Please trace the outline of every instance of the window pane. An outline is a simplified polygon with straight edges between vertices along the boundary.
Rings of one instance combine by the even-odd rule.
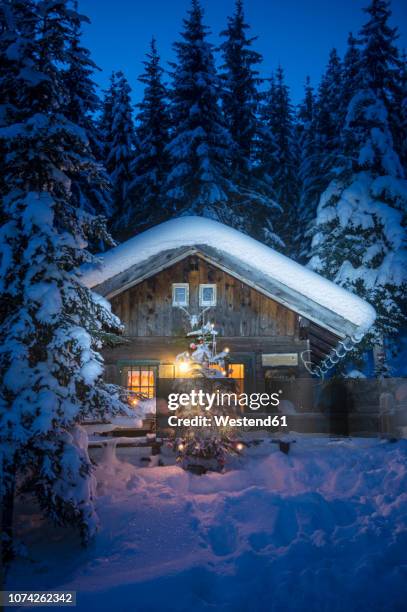
[[[174,365],[170,364],[160,364],[159,369],[159,377],[165,379],[173,379],[175,375],[174,369]]]
[[[172,302],[174,306],[187,306],[189,302],[189,283],[173,283],[172,288]]]
[[[175,295],[176,301],[183,302],[185,301],[185,296],[186,292],[184,288],[181,288],[179,287],[175,289]]]
[[[130,387],[136,387],[140,385],[140,374],[139,370],[135,370],[131,369],[128,372],[128,381],[127,386]]]
[[[151,366],[130,366],[127,371],[127,387],[133,392],[140,393],[149,398],[155,398],[155,369]]]
[[[141,370],[140,383],[141,386],[147,386],[152,385],[154,380],[153,377],[153,372],[148,370]]]
[[[204,302],[212,302],[214,297],[214,291],[212,287],[204,287],[202,290],[202,298]]]
[[[229,364],[229,377],[232,378],[239,379],[243,379],[244,377],[244,364],[240,364],[232,363],[234,364]]]
[[[214,306],[216,303],[216,285],[210,285],[201,284],[199,290],[199,300],[201,306]]]

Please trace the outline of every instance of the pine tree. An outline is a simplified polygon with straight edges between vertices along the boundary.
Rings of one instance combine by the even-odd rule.
[[[293,109],[290,100],[288,87],[285,83],[283,70],[280,66],[276,73],[276,80],[271,83],[267,108],[269,113],[266,121],[274,140],[275,150],[269,160],[267,172],[270,178],[272,188],[275,199],[281,207],[283,212],[276,219],[277,234],[285,244],[285,251],[292,256],[294,250],[293,239],[293,230],[296,226],[296,218],[298,214],[298,199],[299,195],[297,175],[298,167],[298,151],[296,143]]]
[[[171,172],[167,175],[166,186],[166,196],[173,215],[192,214],[213,218],[242,229],[245,227],[243,213],[234,204],[240,192],[230,179],[231,139],[225,127],[223,117],[219,105],[219,95],[220,83],[216,73],[213,52],[213,45],[207,41],[208,29],[203,23],[203,12],[198,0],[192,0],[192,5],[184,22],[183,40],[174,44],[177,60],[173,66],[171,100],[171,112],[174,129],[167,149],[170,155]]]
[[[373,60],[371,42],[365,38],[366,47],[362,51],[358,78],[359,88],[349,103],[342,138],[343,159],[336,179],[332,181],[320,199],[313,243],[313,256],[310,263],[314,269],[371,302],[376,308],[378,316],[375,326],[367,336],[367,343],[380,347],[381,354],[386,339],[396,336],[406,321],[406,307],[405,298],[407,286],[406,272],[407,262],[405,239],[407,196],[407,186],[399,159],[394,149],[389,118],[385,103],[385,92],[378,90],[379,85],[386,88],[386,79]],[[382,374],[386,367],[381,363]],[[376,52],[381,55],[380,48]]]
[[[344,57],[343,66],[342,104],[344,120],[348,105],[351,99],[360,86],[358,81],[360,61],[360,51],[358,47],[358,41],[350,31],[348,38],[348,46]]]
[[[299,182],[299,201],[297,223],[294,242],[297,246],[295,253],[297,259],[302,262],[306,261],[308,256],[311,244],[311,231],[316,212],[316,205],[319,195],[315,182],[312,181],[314,166],[318,152],[316,140],[315,121],[315,97],[313,88],[308,76],[305,85],[305,93],[303,102],[300,104],[298,112],[297,134],[299,146],[299,170],[298,174]]]
[[[100,109],[100,102],[95,90],[95,84],[92,79],[94,72],[98,69],[90,57],[90,52],[85,48],[81,46],[81,24],[90,22],[84,15],[77,15],[68,43],[67,56],[68,67],[65,73],[65,86],[69,95],[65,113],[67,118],[84,130],[89,141],[89,147],[96,161],[101,159],[101,145],[94,118],[95,113]],[[72,196],[78,207],[92,214],[103,214],[109,217],[111,208],[109,179],[100,162],[96,168],[97,172],[95,183],[91,173],[86,169],[82,176],[73,176],[71,188]]]
[[[318,204],[321,195],[338,172],[338,167],[342,159],[340,134],[345,112],[342,102],[343,86],[343,75],[341,62],[335,49],[332,49],[326,70],[322,77],[313,106],[313,118],[309,128],[310,139],[308,145],[308,150],[300,152],[301,160],[299,177],[301,185],[301,196],[300,209],[309,221],[307,226],[300,223],[297,234],[297,245],[301,245],[301,249],[297,252],[297,256],[303,263],[310,258],[310,241],[313,222],[315,218]],[[303,241],[299,241],[304,230]]]
[[[8,192],[2,201],[6,220],[0,231],[0,292],[2,296],[0,315],[0,368],[3,378],[0,394],[0,444],[2,529],[5,557],[12,552],[12,505],[17,473],[22,487],[35,495],[41,507],[58,523],[77,526],[85,543],[96,530],[97,520],[93,504],[93,476],[83,432],[79,424],[84,417],[102,418],[126,409],[119,397],[119,390],[104,383],[102,359],[98,353],[105,332],[120,332],[120,322],[110,311],[108,304],[81,284],[77,267],[93,258],[86,249],[87,240],[106,235],[101,220],[77,209],[72,200],[67,172],[73,177],[82,174],[86,168],[97,176],[86,133],[64,115],[68,98],[63,71],[68,64],[68,48],[66,42],[74,31],[79,16],[68,1],[40,0],[34,3],[20,1],[19,7],[28,8],[28,16],[12,2],[6,7],[11,16],[8,29],[2,31],[0,49],[22,68],[14,80],[18,95],[6,126],[0,129],[0,135],[6,150],[4,170]],[[30,30],[30,43],[23,35]]]
[[[394,103],[392,117],[393,115],[393,124],[397,127],[393,131],[393,135],[396,149],[398,153],[406,175],[407,171],[407,66],[406,55],[404,52],[401,57],[400,68],[395,88]]]
[[[100,143],[100,157],[105,167],[110,150],[112,133],[113,117],[112,112],[113,102],[116,92],[116,81],[117,83],[116,72],[111,73],[109,87],[102,92],[104,94],[101,106],[101,113],[97,123],[98,139]]]
[[[106,168],[112,184],[112,193],[114,226],[117,233],[121,234],[121,219],[128,206],[129,188],[132,178],[132,166],[134,159],[136,147],[136,139],[133,120],[130,94],[131,90],[123,72],[119,71],[116,75],[116,79],[112,91],[111,121],[110,132],[106,133],[105,142],[107,155],[106,160]]]
[[[242,0],[236,0],[235,12],[232,17],[228,17],[228,27],[220,35],[226,38],[220,47],[224,60],[222,77],[223,81],[222,104],[228,128],[234,144],[233,169],[238,175],[246,176],[251,173],[254,155],[254,142],[258,129],[258,116],[259,96],[258,87],[262,81],[259,77],[259,71],[254,67],[261,63],[262,59],[261,55],[252,49],[252,44],[256,37],[249,38],[246,33],[250,26],[245,21]]]
[[[342,105],[343,77],[341,61],[335,48],[331,50],[326,71],[322,78],[318,91],[316,106],[316,130],[321,159],[320,160],[323,164],[321,173],[329,183],[329,171],[335,166],[340,148],[340,133],[343,122],[342,111]]]
[[[364,10],[370,17],[361,29],[360,34],[360,41],[363,46],[362,55],[362,62],[364,69],[361,74],[365,80],[364,86],[370,89],[382,99],[388,109],[391,102],[391,96],[397,76],[397,70],[399,66],[399,54],[395,42],[398,38],[397,29],[389,26],[388,21],[391,16],[390,0],[371,0],[370,5]]]
[[[273,219],[280,209],[273,199],[273,192],[267,176],[263,175],[258,165],[261,128],[259,115],[260,109],[260,96],[258,88],[262,82],[256,67],[262,60],[262,56],[251,48],[256,37],[247,37],[248,25],[245,20],[242,0],[236,0],[235,12],[228,20],[228,27],[220,35],[226,38],[220,47],[224,63],[222,67],[222,106],[226,123],[232,142],[230,153],[231,178],[239,190],[239,196],[235,196],[235,206],[238,205],[243,225],[248,233],[273,246],[281,246],[282,242],[273,230]],[[263,134],[265,141],[267,136]]]
[[[402,157],[403,141],[403,135],[400,131],[400,109],[397,104],[399,79],[401,64],[399,53],[396,43],[398,36],[398,31],[396,27],[392,28],[389,24],[391,16],[390,0],[372,0],[365,11],[368,15],[368,20],[361,29],[360,39],[363,46],[361,62],[362,68],[361,75],[365,80],[364,85],[375,93],[384,103],[389,115],[390,125],[397,153]]]
[[[283,212],[282,207],[277,203],[273,180],[278,164],[278,149],[273,124],[270,119],[274,112],[275,82],[274,76],[269,77],[269,86],[268,91],[262,93],[259,109],[259,114],[258,135],[256,145],[256,164],[254,170],[255,175],[267,186],[266,191],[269,195],[274,210],[269,210],[263,226],[264,236],[258,236],[258,238],[270,246],[282,250],[285,248],[285,244],[281,238],[277,235],[275,228],[277,219]]]
[[[18,96],[18,91],[15,85],[16,76],[29,72],[31,64],[30,55],[33,44],[33,33],[35,26],[35,4],[26,0],[3,0],[0,4],[0,30],[1,34],[0,43],[0,127],[4,127],[12,123]],[[4,140],[0,142],[0,166],[4,169],[6,150]],[[7,190],[4,171],[0,175],[0,198]],[[3,219],[3,211],[0,207],[0,224]],[[16,24],[17,20],[21,25],[18,31]]]
[[[123,229],[123,236],[127,237],[143,231],[169,218],[169,213],[165,206],[164,189],[164,181],[169,169],[169,157],[166,147],[169,141],[169,133],[170,121],[168,105],[168,94],[165,86],[162,81],[163,70],[160,65],[160,59],[157,51],[156,42],[153,37],[151,44],[151,48],[144,63],[145,71],[138,79],[145,85],[143,100],[137,105],[138,109],[136,133],[139,146],[131,168],[132,181],[129,187],[129,195],[127,201],[127,208],[120,217],[120,225]]]

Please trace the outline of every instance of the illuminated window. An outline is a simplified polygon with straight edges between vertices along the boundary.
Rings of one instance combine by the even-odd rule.
[[[188,306],[189,302],[189,287],[188,283],[174,283],[172,286],[172,302],[174,306]]]
[[[159,369],[159,378],[162,379],[189,378],[195,377],[197,374],[196,370],[196,366],[191,365],[187,362],[180,362],[173,364],[160,364]]]
[[[235,379],[236,391],[238,393],[244,393],[244,384],[245,368],[244,364],[240,363],[228,363],[228,378]]]
[[[199,302],[200,306],[216,306],[216,284],[201,284],[199,287]]]
[[[181,364],[160,364],[159,369],[159,379],[165,379],[184,378],[190,376],[189,372],[182,371]],[[244,380],[244,364],[238,363],[233,363],[227,365],[227,374],[228,378]],[[209,368],[225,372],[225,371],[220,365],[216,364],[211,364]]]
[[[244,379],[244,364],[234,363],[230,363],[228,369],[228,376],[229,378],[238,379]]]
[[[135,366],[130,366],[126,368],[127,388],[133,392],[137,392],[148,398],[154,398],[156,394],[155,371],[155,366],[150,366],[139,365]]]
[[[159,369],[159,378],[162,379],[171,379],[175,378],[175,365],[173,364],[160,364]]]

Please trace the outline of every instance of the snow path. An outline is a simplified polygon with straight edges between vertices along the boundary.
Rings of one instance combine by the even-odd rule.
[[[22,517],[20,530],[30,548],[31,561],[18,561],[13,565],[8,587],[71,589],[78,590],[77,610],[154,611],[280,611],[395,611],[404,609],[406,579],[407,517],[407,440],[392,444],[373,440],[333,441],[301,437],[287,456],[268,443],[249,449],[244,459],[237,459],[226,474],[191,475],[176,467],[137,468],[123,462],[100,466],[97,473],[99,485],[98,511],[101,519],[101,531],[89,550],[77,549],[77,539],[65,531],[52,528],[28,512]]]

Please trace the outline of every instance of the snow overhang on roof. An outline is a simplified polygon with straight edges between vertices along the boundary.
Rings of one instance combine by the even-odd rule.
[[[163,223],[132,238],[100,256],[100,264],[82,267],[83,283],[109,299],[195,252],[226,272],[340,337],[343,350],[336,350],[318,367],[322,372],[336,363],[354,343],[359,342],[375,320],[376,314],[372,306],[357,296],[269,247],[238,231],[213,220],[200,217],[181,217]]]

